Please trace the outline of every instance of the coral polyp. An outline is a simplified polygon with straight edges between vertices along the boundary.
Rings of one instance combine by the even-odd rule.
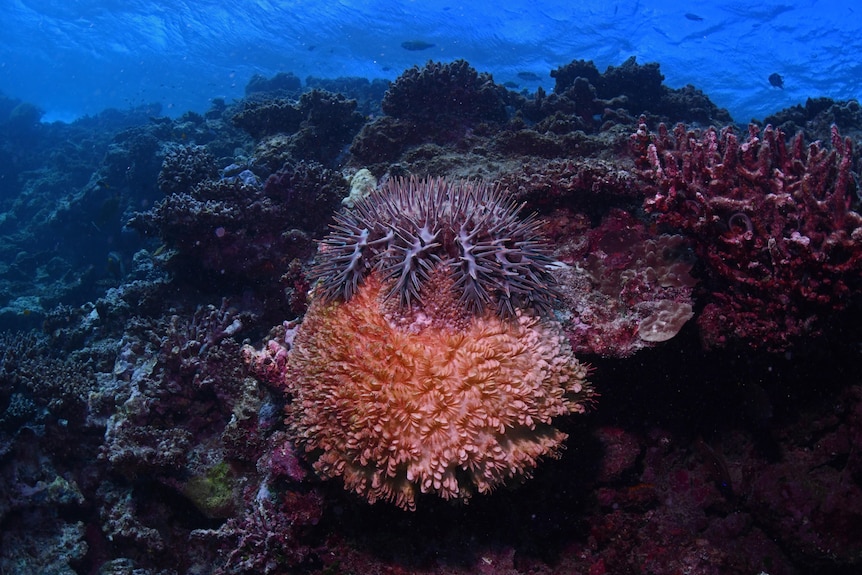
[[[550,247],[542,237],[536,216],[520,217],[523,206],[512,199],[503,188],[476,181],[448,181],[441,179],[391,179],[382,188],[337,214],[331,232],[320,243],[320,262],[312,272],[320,281],[319,293],[327,301],[350,300],[369,273],[376,270],[391,287],[387,297],[396,297],[405,308],[419,298],[422,286],[428,283],[432,269],[440,265],[451,270],[456,292],[467,310],[477,315],[494,308],[500,316],[511,317],[518,308],[548,309],[556,294],[553,278],[547,268],[553,261]]]

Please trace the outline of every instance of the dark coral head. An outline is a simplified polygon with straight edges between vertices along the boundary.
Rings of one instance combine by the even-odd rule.
[[[503,189],[480,182],[412,178],[390,180],[384,187],[336,215],[331,232],[321,242],[314,274],[320,281],[319,292],[326,300],[350,299],[368,274],[375,270],[391,283],[390,297],[397,296],[404,307],[421,302],[421,294],[434,269],[450,269],[458,298],[470,312],[478,314],[493,308],[502,316],[513,315],[517,308],[548,310],[557,293],[548,267],[554,263],[550,247],[541,235],[539,223],[534,216],[520,218],[521,204],[516,203]]]

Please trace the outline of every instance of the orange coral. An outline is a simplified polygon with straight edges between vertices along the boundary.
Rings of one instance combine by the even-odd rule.
[[[323,478],[342,477],[346,488],[372,501],[388,500],[403,508],[414,509],[417,491],[435,493],[446,499],[467,499],[475,491],[484,493],[512,478],[528,477],[541,456],[558,457],[567,435],[552,426],[553,417],[584,411],[594,392],[586,379],[588,368],[574,358],[569,345],[556,322],[525,312],[504,320],[491,313],[458,315],[459,304],[451,289],[451,278],[438,270],[428,288],[425,307],[404,311],[385,297],[392,289],[372,273],[348,302],[314,301],[295,339],[285,375],[285,386],[293,398],[287,418],[298,444],[316,457],[314,467]]]

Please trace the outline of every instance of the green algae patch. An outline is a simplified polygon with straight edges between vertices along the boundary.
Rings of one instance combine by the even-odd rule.
[[[210,518],[226,518],[232,516],[236,507],[236,489],[238,481],[228,464],[224,462],[219,462],[207,470],[204,474],[192,477],[186,484],[184,493],[204,515]]]

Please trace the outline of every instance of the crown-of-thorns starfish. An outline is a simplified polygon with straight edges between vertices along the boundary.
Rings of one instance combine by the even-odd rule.
[[[517,204],[502,188],[475,181],[449,181],[438,179],[391,179],[387,184],[336,215],[332,230],[320,243],[320,251],[313,275],[320,280],[319,292],[326,301],[349,300],[367,275],[375,269],[392,285],[387,297],[398,296],[401,305],[409,307],[413,301],[421,303],[422,285],[428,281],[432,270],[441,265],[450,270],[461,302],[470,312],[479,314],[490,308],[502,316],[512,316],[516,308],[531,307],[546,312],[557,294],[548,266],[554,263],[550,247],[542,236],[535,214],[523,219],[519,217],[524,204]]]

